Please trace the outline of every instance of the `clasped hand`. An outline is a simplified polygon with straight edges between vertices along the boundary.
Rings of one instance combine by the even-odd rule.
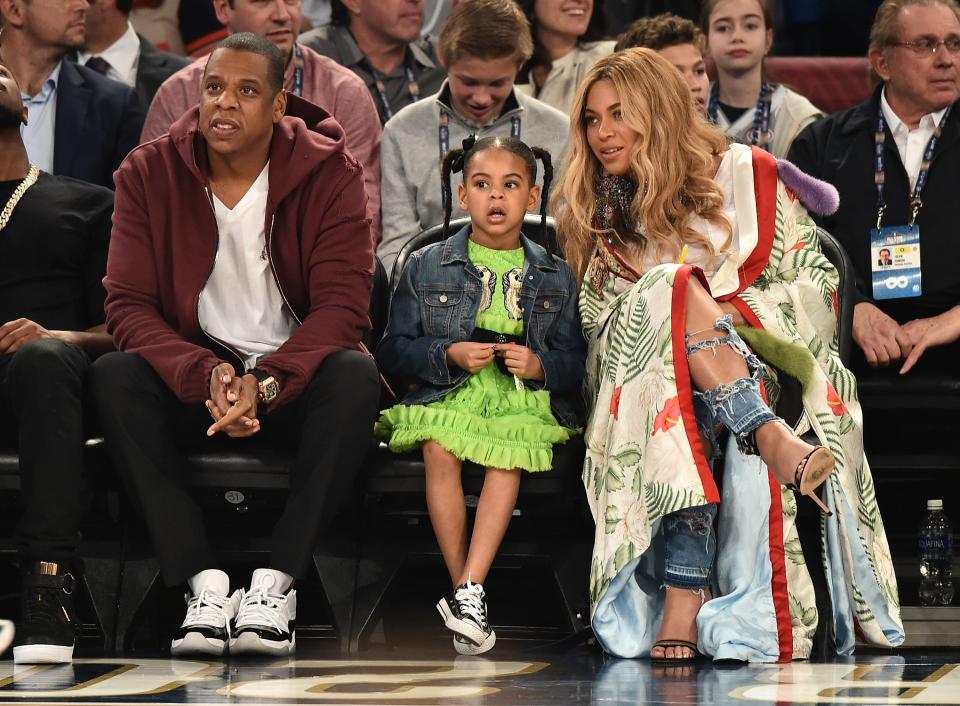
[[[208,437],[222,431],[232,438],[250,437],[260,431],[260,423],[257,417],[258,389],[256,378],[249,374],[238,377],[232,365],[228,363],[222,363],[215,367],[211,375],[210,386],[210,398],[206,402],[206,406],[214,421],[207,431]]]
[[[494,361],[494,357],[501,357],[508,371],[519,378],[540,381],[544,380],[544,373],[540,359],[530,348],[513,343],[493,344],[487,343],[459,342],[451,345],[447,350],[447,361],[469,372],[474,374]]]
[[[885,367],[903,360],[899,374],[905,374],[913,367],[927,349],[953,343],[960,339],[960,311],[953,309],[937,316],[921,319],[915,319],[901,325],[872,304],[864,302],[856,305],[854,313],[853,338],[863,351],[868,364],[872,367]]]
[[[15,353],[25,344],[36,340],[44,339],[61,338],[54,332],[48,330],[39,324],[28,319],[20,318],[6,323],[0,326],[0,354]]]

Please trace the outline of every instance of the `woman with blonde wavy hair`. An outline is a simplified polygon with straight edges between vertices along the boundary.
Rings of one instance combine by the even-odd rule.
[[[571,113],[571,140],[554,206],[562,248],[581,285],[580,308],[589,350],[585,387],[591,407],[583,478],[597,526],[591,571],[592,626],[604,649],[621,657],[648,656],[657,661],[687,661],[704,652],[716,658],[766,662],[808,657],[817,621],[816,604],[796,530],[796,490],[820,505],[838,652],[852,651],[855,624],[869,641],[892,646],[903,640],[894,574],[864,455],[854,378],[839,361],[836,332],[838,273],[821,253],[816,228],[803,205],[820,212],[837,208],[837,191],[755,147],[731,144],[696,112],[681,74],[654,51],[632,48],[597,61],[581,85]],[[713,473],[723,451],[723,500]]]

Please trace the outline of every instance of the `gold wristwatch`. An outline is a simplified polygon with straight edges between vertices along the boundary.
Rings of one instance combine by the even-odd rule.
[[[268,404],[274,401],[278,397],[280,390],[279,382],[271,375],[254,367],[248,372],[257,379],[258,395],[258,402],[262,404]]]

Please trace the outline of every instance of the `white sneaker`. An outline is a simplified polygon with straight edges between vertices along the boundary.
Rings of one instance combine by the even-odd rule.
[[[185,618],[171,643],[171,656],[200,655],[219,657],[223,655],[230,641],[232,621],[238,610],[243,593],[239,590],[228,596],[229,579],[225,573],[218,571],[205,572],[196,595],[186,594],[187,609]]]
[[[244,593],[235,620],[233,635],[230,640],[230,655],[241,654],[283,656],[292,654],[295,650],[296,590],[289,588],[284,592],[272,591],[279,581],[274,572],[268,569],[257,569],[253,575],[250,589]]]
[[[496,641],[496,635],[488,621],[485,594],[483,587],[468,580],[467,584],[457,588],[438,602],[436,606],[444,621],[445,626],[454,632],[454,646],[459,654],[468,655],[482,654],[492,648]]]

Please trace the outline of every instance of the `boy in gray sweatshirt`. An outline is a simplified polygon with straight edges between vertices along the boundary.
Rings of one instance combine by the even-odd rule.
[[[478,138],[490,135],[512,136],[549,151],[555,164],[561,164],[569,136],[569,120],[563,113],[513,89],[518,70],[532,55],[533,45],[528,20],[513,0],[463,0],[453,9],[438,39],[438,52],[449,76],[438,92],[406,107],[385,124],[381,149],[382,239],[376,251],[389,274],[403,245],[420,231],[443,222],[444,212],[441,191],[440,163],[446,153],[474,133]],[[453,218],[467,215],[453,203]]]

